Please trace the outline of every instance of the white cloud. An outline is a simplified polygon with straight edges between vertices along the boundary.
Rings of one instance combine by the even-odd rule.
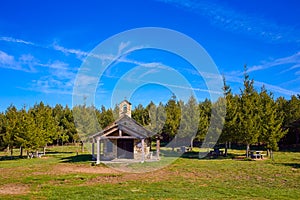
[[[261,65],[257,65],[253,66],[248,69],[248,72],[252,72],[262,70],[268,69],[269,68],[278,66],[288,64],[295,64],[287,70],[282,71],[285,72],[286,72],[296,68],[300,67],[300,52],[298,52],[294,54],[293,55],[276,59],[273,60],[269,62],[267,62]]]
[[[13,56],[9,55],[6,53],[2,51],[0,51],[0,63],[2,67],[2,65],[6,66],[10,66],[14,65],[16,61],[15,60]]]
[[[267,90],[269,90],[273,92],[273,93],[277,93],[289,96],[294,95],[295,95],[300,92],[298,92],[291,90],[282,88],[282,87],[271,84],[264,82],[255,80],[254,82],[254,86],[258,88],[262,88],[260,87],[265,86]],[[243,78],[238,76],[225,75],[226,81],[232,83],[238,83],[238,86],[239,84],[241,89],[243,86]]]
[[[130,42],[129,41],[127,42],[121,42],[118,49],[118,55],[121,55],[124,49],[129,46]]]
[[[20,71],[29,72],[35,72],[35,70],[29,61],[28,58],[25,57],[28,55],[22,55],[16,60],[14,56],[7,54],[7,53],[0,50],[0,68],[4,68],[9,69]]]
[[[36,44],[32,42],[19,39],[17,39],[10,37],[0,37],[0,41],[4,41],[8,42],[19,43],[28,45],[39,46],[37,45]]]
[[[269,84],[263,82],[255,81],[255,85],[258,86],[262,87],[263,86],[264,86],[269,90],[273,92],[274,92],[290,96],[292,95],[296,95],[297,93],[297,92],[285,89],[281,87]]]
[[[88,56],[89,53],[87,52],[75,49],[69,49],[56,44],[53,45],[54,50],[56,50],[64,53],[65,54],[75,54],[77,57],[78,58],[82,59],[83,58],[87,56]]]
[[[168,3],[195,13],[204,17],[209,20],[212,25],[224,30],[229,31],[235,33],[241,33],[246,35],[250,35],[253,37],[269,41],[295,42],[299,43],[299,30],[295,30],[295,27],[291,27],[276,23],[276,22],[266,19],[262,16],[253,15],[244,13],[239,10],[233,8],[228,6],[221,2],[215,3],[209,0],[205,1],[181,0],[156,0],[163,2]]]

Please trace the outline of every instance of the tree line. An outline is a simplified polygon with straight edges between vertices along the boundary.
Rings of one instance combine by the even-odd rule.
[[[166,104],[160,103],[156,106],[152,101],[146,106],[139,104],[132,111],[132,118],[145,127],[160,135],[162,139],[162,143],[167,143],[171,141],[184,141],[187,137],[192,148],[195,142],[207,142],[208,147],[213,138],[218,138],[218,144],[225,144],[225,154],[229,143],[237,143],[246,145],[247,153],[251,145],[260,144],[270,151],[271,155],[273,150],[278,150],[278,143],[281,142],[286,144],[293,143],[299,144],[300,95],[293,95],[289,101],[282,97],[274,99],[274,95],[263,86],[258,92],[254,86],[254,81],[250,79],[245,67],[243,86],[240,90],[240,94],[233,94],[230,87],[226,82],[225,77],[223,89],[224,95],[214,102],[207,99],[198,103],[195,97],[191,96],[187,102],[177,99],[175,95],[170,98]],[[5,149],[13,155],[13,148],[20,148],[21,156],[24,150],[28,153],[32,151],[36,151],[42,148],[46,149],[48,145],[62,145],[65,143],[70,143],[85,142],[88,135],[94,134],[107,126],[118,118],[118,105],[113,109],[107,109],[103,106],[99,109],[93,106],[82,105],[71,108],[57,104],[54,108],[41,102],[29,108],[18,109],[13,105],[9,106],[6,111],[0,114],[0,149]],[[215,118],[219,118],[215,122],[210,119],[213,114]],[[221,105],[225,105],[226,109]],[[224,124],[223,128],[220,124]]]

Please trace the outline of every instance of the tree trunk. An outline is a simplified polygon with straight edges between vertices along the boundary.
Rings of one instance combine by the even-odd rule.
[[[21,145],[20,148],[20,157],[23,157],[23,149]]]
[[[246,157],[249,158],[250,145],[248,144],[247,143],[246,152]]]
[[[272,160],[273,162],[274,160],[274,158],[272,148],[270,151],[270,156]]]
[[[226,140],[225,145],[225,151],[224,154],[226,158],[227,156],[228,146],[228,142]]]
[[[81,152],[84,152],[84,143],[82,141],[81,146],[82,144]]]
[[[36,150],[36,156],[38,159],[39,152],[40,151]]]
[[[46,147],[47,146],[43,147],[43,154],[45,157],[46,151]]]
[[[13,147],[10,148],[10,154],[12,160],[13,154]]]
[[[193,145],[194,137],[192,137],[191,140],[191,145],[190,143],[191,150],[190,148],[191,152],[193,149]]]
[[[172,152],[174,152],[175,146],[177,143],[177,137],[176,134],[174,138],[175,143],[176,144],[172,143]]]
[[[271,156],[270,155],[270,149],[267,149],[267,157]]]

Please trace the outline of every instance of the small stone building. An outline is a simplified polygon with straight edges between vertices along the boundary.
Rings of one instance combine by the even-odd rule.
[[[148,159],[152,159],[151,144],[151,137],[155,135],[154,133],[146,129],[131,118],[131,103],[125,100],[120,103],[119,108],[119,118],[101,131],[95,134],[90,137],[92,144],[92,153],[93,157],[97,162],[97,164],[103,161],[107,161],[125,159],[132,159],[137,160],[143,162]],[[156,154],[158,160],[159,158],[159,140],[157,140],[157,150]]]

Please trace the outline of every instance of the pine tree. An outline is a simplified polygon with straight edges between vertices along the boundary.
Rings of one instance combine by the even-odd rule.
[[[197,139],[198,141],[202,141],[206,138],[205,137],[207,134],[210,123],[211,114],[212,104],[210,100],[206,99],[203,102],[199,103],[199,119],[198,128],[198,132],[195,139]]]
[[[241,95],[239,99],[239,111],[237,116],[238,130],[240,135],[239,140],[246,144],[246,153],[247,157],[249,157],[250,145],[255,143],[259,140],[258,139],[260,132],[260,113],[261,113],[259,109],[259,96],[257,92],[254,88],[254,81],[249,79],[249,75],[247,73],[247,68],[245,65],[244,72],[244,88],[241,92]]]
[[[101,111],[96,110],[96,114],[98,118],[99,123],[102,129],[103,129],[114,121],[113,111],[110,109],[106,109],[102,104],[101,109]]]
[[[4,136],[6,131],[5,128],[5,123],[6,125],[5,120],[5,116],[1,111],[0,116],[0,150],[2,150],[5,146],[4,140]]]
[[[226,109],[226,102],[225,98],[221,97],[217,100],[217,101],[212,104],[211,111],[211,115],[209,123],[209,128],[208,126],[207,134],[204,141],[202,146],[207,148],[211,148],[212,146],[216,144],[222,132],[222,129],[225,121]]]
[[[226,100],[226,113],[224,126],[222,132],[220,139],[220,141],[225,142],[225,156],[227,156],[228,143],[234,141],[235,137],[236,129],[237,109],[237,103],[236,99],[232,94],[230,86],[226,84],[226,81],[224,76],[223,75],[223,80],[224,86],[223,88],[224,96]]]
[[[293,95],[289,101],[288,100],[286,115],[286,126],[289,127],[290,127],[290,133],[292,134],[295,141],[294,143],[296,144],[300,144],[300,128],[297,122],[298,121],[300,120],[300,95],[297,96]]]
[[[82,153],[84,150],[84,144],[90,135],[94,134],[100,131],[102,129],[101,128],[96,116],[95,111],[96,110],[94,106],[78,105],[80,106],[75,106],[73,109],[74,120],[76,125],[77,131],[78,134],[82,145]]]
[[[165,124],[163,128],[163,138],[167,140],[168,141],[172,141],[170,140],[174,139],[170,145],[171,145],[173,150],[174,150],[174,147],[177,146],[177,140],[176,135],[180,125],[181,111],[181,109],[179,103],[176,99],[176,96],[173,94],[171,98],[167,103],[165,107],[166,113],[166,120]]]
[[[287,133],[287,130],[283,130],[283,112],[279,111],[279,104],[274,101],[272,93],[268,94],[268,93],[264,86],[261,90],[260,95],[261,109],[262,107],[261,118],[261,137],[259,138],[261,142],[265,143],[271,158],[273,159],[273,150],[278,150],[278,143],[281,138]]]
[[[149,129],[156,134],[161,135],[163,130],[164,125],[166,120],[166,116],[165,109],[164,105],[161,102],[156,108],[156,106],[153,102],[149,102],[151,103],[147,106],[147,109],[149,113],[150,122],[148,126]]]
[[[140,104],[138,106],[133,109],[135,110],[132,110],[132,118],[138,122],[140,124],[144,126],[148,125],[150,122],[149,113],[147,109],[142,106],[144,105]]]
[[[178,132],[178,138],[179,138],[183,141],[184,147],[190,145],[192,149],[193,147],[193,142],[196,137],[198,129],[199,119],[199,107],[196,98],[192,95],[186,104],[182,103],[182,116],[180,124],[180,128]]]
[[[13,148],[17,145],[17,141],[16,139],[18,135],[19,134],[17,129],[18,129],[17,125],[18,121],[18,112],[15,106],[12,105],[8,107],[5,113],[6,118],[5,121],[5,130],[6,130],[5,134],[3,138],[4,142],[7,146],[10,151],[10,155],[13,156]]]

